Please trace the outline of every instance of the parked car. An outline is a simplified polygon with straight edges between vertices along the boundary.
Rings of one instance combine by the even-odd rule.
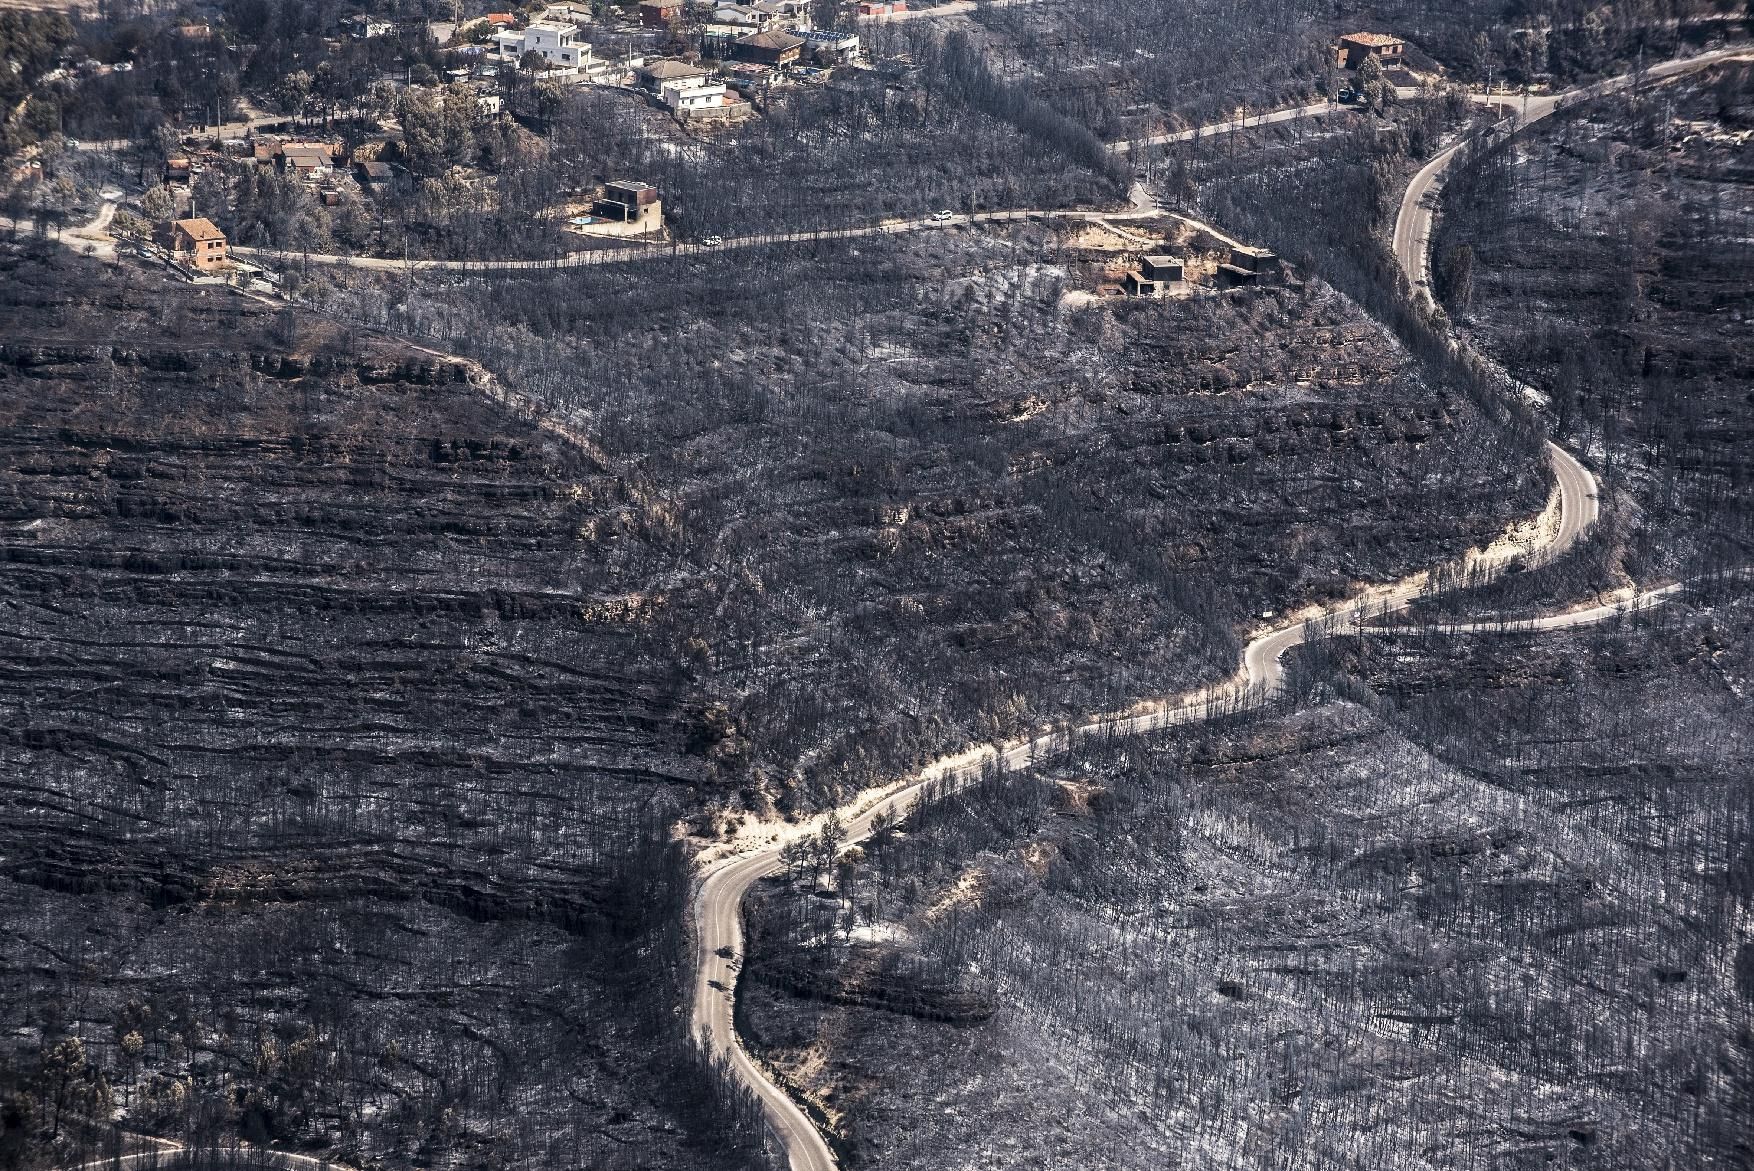
[[[724,243],[724,239],[720,236],[716,235],[712,235],[702,239],[702,246],[707,247],[721,247]]]
[[[948,221],[952,219],[954,213],[946,208],[933,213],[931,217],[932,221],[943,222]]]

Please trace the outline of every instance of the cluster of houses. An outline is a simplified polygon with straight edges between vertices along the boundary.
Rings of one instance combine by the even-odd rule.
[[[565,83],[638,87],[681,119],[733,121],[750,113],[749,97],[770,92],[776,87],[821,76],[827,68],[860,60],[862,48],[858,34],[813,28],[810,0],[755,0],[749,3],[714,0],[639,0],[637,27],[616,31],[610,40],[620,51],[607,58],[598,56],[593,43],[594,19],[590,11],[573,4],[552,4],[527,23],[513,13],[493,13],[461,26],[445,25],[444,32],[451,38],[479,37],[485,31],[487,59],[497,67],[540,65],[545,79]],[[631,44],[642,40],[657,53],[635,56]]]
[[[371,144],[372,149],[351,151],[340,142],[283,140],[270,136],[259,136],[249,140],[248,147],[251,159],[258,168],[271,169],[303,183],[326,205],[335,206],[356,184],[358,191],[375,196],[382,195],[395,181],[396,171],[390,164],[375,157],[385,144],[381,141]]]
[[[193,155],[172,156],[166,160],[163,171],[163,181],[170,186],[189,184],[194,175],[209,165],[222,162],[240,152],[248,155],[257,167],[276,171],[305,182],[313,184],[333,174],[346,157],[345,148],[331,142],[286,140],[273,136],[261,136],[243,140],[231,140],[227,145],[233,153],[229,156],[223,151],[205,150]]]
[[[1121,292],[1130,297],[1158,298],[1187,295],[1192,292],[1192,267],[1186,259],[1166,254],[1147,254],[1142,257],[1138,267],[1127,271],[1121,279]],[[1235,244],[1229,250],[1227,260],[1221,261],[1214,268],[1208,263],[1203,270],[1213,277],[1217,288],[1225,289],[1273,283],[1282,271],[1279,259],[1271,250]]]
[[[186,202],[193,177],[209,166],[222,166],[244,160],[264,171],[271,171],[302,183],[320,203],[334,207],[353,191],[376,196],[382,195],[395,183],[396,171],[390,164],[374,157],[374,150],[353,151],[336,141],[288,139],[262,134],[247,139],[227,141],[221,149],[204,149],[166,159],[162,174],[163,184],[184,196],[179,202]],[[381,151],[382,140],[372,145]]]

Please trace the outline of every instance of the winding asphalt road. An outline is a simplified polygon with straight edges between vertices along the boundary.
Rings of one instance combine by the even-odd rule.
[[[1450,623],[1404,624],[1370,627],[1370,634],[1417,635],[1425,634],[1448,635],[1526,633],[1553,631],[1600,624],[1666,604],[1690,587],[1688,582],[1677,582],[1586,607],[1524,619],[1505,619]]]
[[[1637,84],[1652,84],[1667,81],[1723,61],[1749,57],[1749,46],[1738,46],[1664,62],[1645,70],[1642,75],[1626,75],[1555,94],[1521,96],[1477,93],[1469,95],[1475,103],[1490,106],[1509,107],[1516,112],[1485,132],[1489,136],[1514,133],[1578,102],[1628,89]],[[1435,192],[1440,188],[1442,176],[1472,138],[1466,138],[1435,154],[1415,176],[1403,195],[1393,238],[1394,254],[1426,307],[1436,306],[1429,287],[1429,254],[1430,236],[1436,208]]]
[[[1150,733],[1261,706],[1277,695],[1285,680],[1284,656],[1288,651],[1313,639],[1362,630],[1369,620],[1403,609],[1433,587],[1434,575],[1422,573],[1311,614],[1296,623],[1260,632],[1247,644],[1238,671],[1227,681],[1126,712],[1104,716],[1074,727],[1000,745],[985,745],[937,762],[896,786],[867,793],[839,811],[849,846],[867,840],[878,815],[903,816],[931,789],[972,785],[990,766],[1017,770],[1066,751],[1081,737]],[[783,828],[757,849],[704,864],[694,902],[698,970],[692,1005],[693,1034],[711,1056],[724,1059],[741,1082],[760,1099],[774,1134],[787,1151],[792,1171],[830,1171],[837,1166],[831,1150],[802,1108],[761,1068],[741,1044],[734,1025],[734,994],[743,952],[741,904],[753,884],[782,870],[781,853],[785,845],[817,832],[825,818],[819,817],[801,825]],[[1597,519],[1595,477],[1562,450],[1550,445],[1558,519],[1532,539],[1501,541],[1466,562],[1478,581],[1512,565],[1550,558],[1570,547]]]
[[[1227,681],[1130,712],[1097,718],[1077,727],[1004,744],[983,746],[939,761],[899,784],[864,795],[839,812],[850,845],[866,840],[878,815],[904,816],[930,789],[970,785],[989,767],[1019,768],[1067,750],[1080,736],[1148,733],[1262,705],[1283,687],[1285,652],[1316,638],[1361,631],[1370,620],[1401,610],[1446,578],[1423,573],[1314,613],[1298,622],[1258,633],[1246,646],[1238,672]],[[716,860],[705,854],[694,904],[698,970],[692,1005],[694,1035],[710,1056],[723,1059],[760,1102],[793,1171],[832,1171],[837,1166],[831,1149],[806,1113],[742,1047],[734,1025],[734,995],[742,958],[742,902],[753,884],[780,871],[784,846],[818,831],[823,818],[774,831],[758,846]],[[1557,515],[1555,523],[1532,522],[1533,536],[1501,542],[1463,563],[1478,582],[1516,563],[1539,564],[1569,549],[1599,518],[1598,486],[1592,474],[1571,454],[1549,442],[1546,452],[1554,474]],[[1425,278],[1432,211],[1428,196],[1463,144],[1442,151],[1416,175],[1403,199],[1394,234],[1394,252],[1404,270],[1429,304]],[[1630,600],[1530,620],[1523,629],[1552,630],[1606,621],[1634,609],[1658,605],[1684,587],[1675,585],[1645,592]],[[1556,95],[1530,98],[1522,118],[1494,128],[1500,132],[1529,125],[1571,102],[1624,88],[1635,80],[1627,77]],[[1661,81],[1747,52],[1736,48],[1675,61],[1647,70],[1643,80]],[[1503,623],[1465,623],[1412,629],[1460,632],[1504,628]]]
[[[1080,737],[1148,733],[1260,706],[1278,693],[1285,679],[1285,652],[1314,639],[1362,630],[1368,621],[1400,610],[1444,578],[1422,573],[1310,614],[1298,622],[1258,632],[1247,645],[1237,672],[1222,683],[1059,730],[999,745],[985,745],[934,763],[909,779],[865,794],[840,811],[849,846],[867,839],[879,815],[902,816],[936,786],[961,787],[976,781],[989,766],[1017,769],[1065,751]],[[770,827],[762,843],[724,857],[705,853],[693,904],[697,945],[697,975],[691,1007],[693,1033],[709,1055],[726,1060],[734,1074],[762,1103],[768,1124],[788,1155],[791,1171],[834,1171],[834,1154],[803,1109],[759,1066],[740,1043],[733,1020],[735,988],[742,957],[741,903],[754,883],[779,871],[783,846],[816,832],[824,818],[802,824]],[[1589,471],[1556,445],[1547,445],[1555,480],[1555,523],[1534,524],[1532,537],[1501,541],[1463,563],[1479,580],[1518,562],[1537,563],[1562,553],[1596,522],[1598,514],[1597,485]],[[718,249],[796,240],[849,238],[934,227],[1045,216],[1093,220],[1143,218],[1157,213],[1141,190],[1135,187],[1129,212],[994,212],[833,231],[744,238],[719,244]],[[1404,199],[1394,235],[1396,257],[1422,291],[1432,210],[1426,197],[1461,147],[1459,143],[1442,152],[1416,175]],[[1524,629],[1557,629],[1607,620],[1634,608],[1659,604],[1682,586],[1649,591],[1634,600],[1532,620]],[[507,261],[488,266],[455,262],[413,262],[419,268],[539,268],[620,261],[655,255],[636,252],[554,261]],[[1530,100],[1524,126],[1577,99],[1626,87],[1629,79]],[[1646,72],[1649,79],[1660,80],[1748,52],[1738,48],[1668,63]],[[370,267],[400,268],[404,262],[337,256],[311,257],[314,261]],[[1499,622],[1404,629],[1451,631],[1506,628]],[[1254,123],[1308,115],[1287,110]],[[305,1166],[303,1156],[283,1155],[289,1165]],[[700,246],[681,246],[678,252],[715,250]],[[122,1158],[144,1162],[151,1152]]]
[[[668,248],[596,249],[545,259],[464,261],[400,259],[232,247],[234,256],[388,271],[515,272],[624,264],[671,256],[703,255],[777,244],[864,238],[979,224],[1040,220],[1100,221],[1145,218],[1160,213],[1148,203],[1141,205],[1135,189],[1129,210],[1110,212],[1079,210],[1011,210],[916,217],[853,227],[732,237],[714,244],[680,243]],[[1415,176],[1404,197],[1395,237],[1396,255],[1417,258],[1409,275],[1426,299],[1424,245],[1429,234],[1432,210],[1427,197],[1463,144],[1458,143],[1439,153]],[[1238,130],[1353,112],[1353,107],[1323,101],[1165,134],[1108,144],[1110,152],[1123,153],[1133,148],[1177,144]],[[1472,100],[1485,105],[1523,105],[1520,121],[1508,118],[1499,128],[1526,126],[1573,102],[1627,88],[1635,80],[1628,76],[1552,95],[1526,96],[1471,94]],[[1749,52],[1744,46],[1663,63],[1646,71],[1643,81],[1661,81]],[[921,10],[921,14],[948,14],[942,8]]]

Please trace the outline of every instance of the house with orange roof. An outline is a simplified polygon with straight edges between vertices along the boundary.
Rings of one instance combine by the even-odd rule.
[[[1335,44],[1336,65],[1340,68],[1350,70],[1359,68],[1367,59],[1376,58],[1385,69],[1401,65],[1405,49],[1405,40],[1391,35],[1367,32],[1359,32],[1341,36]]]

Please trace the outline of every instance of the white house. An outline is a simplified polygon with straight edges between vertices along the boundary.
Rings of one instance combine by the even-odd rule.
[[[531,24],[524,31],[524,52],[535,51],[554,64],[580,66],[591,51],[589,45],[579,40],[579,29],[576,24],[561,22],[539,21]]]
[[[660,98],[668,108],[682,114],[694,113],[723,107],[726,103],[727,87],[723,81],[700,78],[680,78],[662,84],[659,92]]]
[[[753,6],[757,12],[767,15],[770,19],[794,31],[802,31],[811,28],[811,0],[758,0]]]
[[[711,23],[753,29],[762,27],[773,18],[772,14],[760,11],[752,5],[742,4],[726,4],[716,8],[711,17]]]
[[[591,45],[579,39],[579,29],[576,24],[554,21],[537,21],[522,30],[506,30],[494,35],[495,56],[504,61],[518,63],[527,53],[536,52],[556,70],[575,71],[588,67],[591,59]]]
[[[800,28],[796,34],[805,41],[805,55],[808,60],[812,58],[834,63],[856,62],[862,58],[862,46],[857,34],[840,31],[814,31]]]

